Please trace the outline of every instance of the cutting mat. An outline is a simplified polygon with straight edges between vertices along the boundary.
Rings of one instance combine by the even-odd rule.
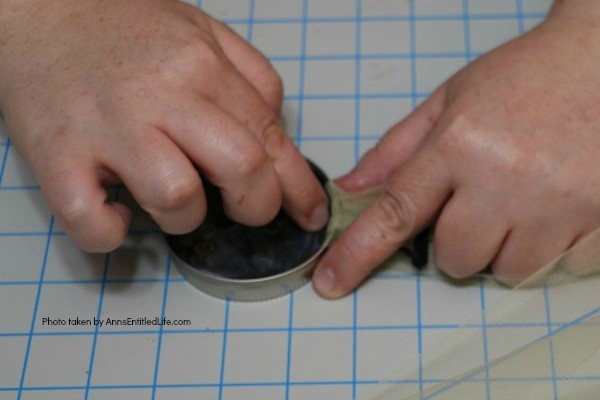
[[[329,302],[316,297],[310,285],[287,297],[263,303],[242,304],[211,299],[195,290],[177,274],[158,228],[138,209],[126,244],[109,255],[89,255],[79,251],[54,222],[34,178],[11,145],[4,127],[0,128],[0,399],[173,399],[352,399],[373,387],[393,367],[410,358],[506,292],[480,279],[455,285],[428,271],[420,274],[403,267],[383,269],[356,292],[340,301]],[[333,177],[348,171],[388,127],[406,115],[441,82],[480,54],[538,24],[548,12],[550,0],[226,0],[204,0],[197,5],[228,24],[268,55],[284,80],[286,94],[283,112],[287,129],[303,152]],[[69,325],[69,321],[167,318],[178,325]],[[546,328],[550,319],[541,315],[516,327],[523,336]],[[483,322],[473,329],[494,329]],[[487,356],[488,344],[482,346],[482,361]],[[124,191],[119,200],[132,203]],[[405,383],[419,387],[422,382]]]

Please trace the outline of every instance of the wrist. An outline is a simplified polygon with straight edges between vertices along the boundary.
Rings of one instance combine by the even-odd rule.
[[[555,0],[550,12],[549,17],[550,19],[557,18],[584,21],[591,21],[589,22],[597,21],[600,16],[600,3],[596,0],[577,0],[573,1]]]
[[[600,54],[600,41],[597,40],[600,35],[600,24],[597,23],[600,18],[600,1],[596,0],[578,0],[572,1],[556,0],[550,11],[548,18],[535,30],[548,34],[544,36],[551,38],[554,44],[566,44],[573,51],[578,51],[582,54]]]

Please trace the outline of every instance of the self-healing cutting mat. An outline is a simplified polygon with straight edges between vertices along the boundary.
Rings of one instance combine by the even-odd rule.
[[[243,304],[213,299],[195,290],[176,272],[160,232],[143,213],[137,213],[130,236],[122,247],[109,255],[88,255],[77,249],[56,224],[46,206],[37,183],[16,152],[2,126],[0,139],[0,399],[7,399],[261,399],[352,399],[373,387],[393,368],[460,326],[467,319],[507,292],[491,282],[477,279],[456,285],[430,272],[418,273],[406,266],[383,269],[352,295],[333,303],[317,298],[310,285],[289,296],[262,303]],[[269,56],[285,83],[284,113],[286,129],[303,152],[333,177],[348,171],[388,127],[404,117],[446,78],[482,53],[540,23],[548,11],[550,0],[218,0],[204,0],[197,5],[229,25]],[[545,312],[512,326],[517,335],[534,337],[554,323]],[[485,319],[472,328],[481,331],[482,362],[495,345],[485,340],[486,331],[505,328],[486,325]],[[119,199],[128,202],[126,191],[119,192]],[[422,376],[420,381],[446,378]],[[418,387],[422,381],[404,383]]]

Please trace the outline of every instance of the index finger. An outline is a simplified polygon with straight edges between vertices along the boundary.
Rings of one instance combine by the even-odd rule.
[[[345,295],[355,288],[379,265],[395,252],[406,240],[426,227],[435,217],[447,201],[452,191],[451,179],[442,157],[438,157],[432,147],[430,142],[390,178],[382,196],[356,219],[326,253],[316,269],[313,282],[316,291],[322,296],[328,298],[337,298]]]
[[[219,106],[227,111],[238,121],[247,127],[260,142],[271,161],[279,181],[282,194],[283,206],[287,213],[303,228],[310,231],[321,230],[328,221],[328,199],[323,188],[300,152],[284,131],[279,118],[267,104],[257,91],[238,71],[230,70],[222,73],[228,75],[227,81],[231,83],[227,90],[221,90],[212,94],[212,98]]]

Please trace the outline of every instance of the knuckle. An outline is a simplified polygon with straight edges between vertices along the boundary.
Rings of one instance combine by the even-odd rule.
[[[223,63],[223,60],[217,44],[203,40],[201,41],[196,41],[194,45],[191,50],[193,51],[192,56],[195,56],[195,60],[203,66],[210,68],[218,68],[220,69]]]
[[[283,96],[284,88],[283,80],[282,79],[273,67],[269,63],[269,72],[267,75],[267,83],[273,92],[273,93],[277,93],[281,97]]]
[[[250,177],[258,174],[265,166],[268,162],[268,157],[266,153],[259,147],[254,147],[254,148],[245,150],[243,153],[240,153],[241,157],[236,165],[235,172],[237,176],[246,177]]]
[[[386,188],[384,195],[376,204],[379,215],[380,227],[380,239],[387,243],[394,243],[403,241],[406,238],[415,230],[416,223],[413,203],[405,192],[399,191],[392,191]]]
[[[510,267],[503,262],[494,261],[491,266],[492,268],[492,274],[495,280],[506,286],[511,287],[517,286],[521,282],[528,276],[522,271],[522,270]]]
[[[179,178],[162,186],[158,191],[158,204],[161,209],[166,210],[177,210],[188,204],[199,192],[199,185],[196,178]]]
[[[533,275],[557,257],[560,253],[554,253],[545,255],[537,252],[535,249],[528,248],[527,250],[522,249],[517,252],[504,254],[492,263],[492,271],[494,278],[508,286],[514,286],[524,281]]]
[[[369,150],[365,156],[368,156],[374,158],[378,160],[383,160],[385,157],[385,152],[383,148],[384,144],[380,141],[376,143],[376,144],[373,148]]]
[[[257,86],[263,94],[267,96],[266,100],[281,101],[283,97],[284,89],[283,81],[269,60],[260,53],[260,57],[256,60],[254,68],[249,73],[249,81],[257,85]]]
[[[277,73],[270,63],[268,63],[264,70],[263,75],[264,87],[266,91],[273,99],[277,99],[279,101],[283,98],[284,88],[283,82],[281,78]]]
[[[222,53],[217,42],[208,34],[201,33],[192,36],[181,41],[178,46],[177,52],[175,57],[164,61],[163,66],[164,74],[172,78],[182,77],[187,84],[190,73],[197,77],[198,75],[198,66],[202,66],[202,70],[207,76],[218,71],[222,71],[224,63]]]
[[[112,251],[121,245],[127,233],[127,226],[125,225],[120,229],[116,226],[112,224],[106,225],[93,216],[93,212],[88,203],[83,199],[72,199],[57,210],[56,215],[57,221],[78,246],[84,251],[92,253],[104,253]]]
[[[474,146],[481,146],[481,142],[479,138],[480,129],[478,128],[477,123],[470,115],[460,111],[450,111],[448,118],[444,123],[445,127],[441,140],[441,150],[451,156],[456,154],[461,157]]]
[[[298,188],[298,192],[294,196],[302,202],[297,205],[307,212],[313,212],[322,204],[329,201],[326,193],[322,186],[318,182],[316,179],[312,182],[307,182],[302,185],[303,186]],[[311,175],[308,176],[312,179]]]
[[[61,223],[65,229],[70,230],[87,222],[90,218],[90,208],[82,198],[73,198],[69,200],[58,209],[57,215]]]
[[[202,28],[206,26],[208,17],[206,13],[203,10],[188,3],[180,2],[179,6],[181,7],[183,11],[185,16],[190,18],[196,23],[198,27]]]
[[[109,235],[99,238],[95,238],[83,240],[75,238],[75,240],[81,249],[89,253],[107,253],[113,251],[119,247],[123,242],[125,238],[126,234],[124,233],[120,234],[116,233],[118,234]]]
[[[441,270],[454,279],[458,279],[465,278],[467,275],[465,271],[466,268],[460,268],[459,265],[465,265],[465,259],[461,264],[460,258],[451,244],[449,233],[452,232],[452,228],[447,225],[443,217],[438,222],[435,231],[433,243],[436,263]]]
[[[436,246],[436,255],[435,257],[436,263],[442,271],[452,278],[455,279],[464,279],[472,275],[467,268],[463,268],[459,267],[460,264],[451,261],[449,257],[442,255],[438,255]]]
[[[370,162],[383,163],[387,163],[387,159],[388,157],[384,148],[384,147],[388,145],[380,141],[375,144],[376,145],[367,152],[363,157],[364,160],[369,160]]]
[[[267,153],[272,154],[279,154],[284,151],[288,141],[277,118],[274,115],[259,122],[256,130],[258,132],[259,139],[263,145]]]

